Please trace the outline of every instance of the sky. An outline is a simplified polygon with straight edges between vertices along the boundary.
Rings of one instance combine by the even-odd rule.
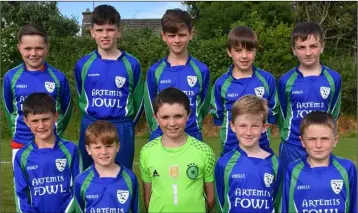
[[[122,19],[130,19],[134,18],[138,19],[153,18],[161,18],[167,9],[171,9],[178,8],[185,10],[185,6],[182,5],[181,2],[147,2],[103,2],[105,1],[99,2],[72,2],[69,1],[65,2],[58,2],[58,7],[62,15],[66,16],[70,18],[74,16],[80,25],[82,21],[82,12],[86,11],[87,8],[93,11],[93,5],[95,7],[102,4],[108,4],[114,6],[118,10],[120,14]]]

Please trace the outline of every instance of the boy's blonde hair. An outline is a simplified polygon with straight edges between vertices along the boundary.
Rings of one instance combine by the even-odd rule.
[[[332,115],[326,112],[315,111],[308,114],[301,120],[300,125],[300,135],[302,138],[304,134],[306,129],[311,125],[323,125],[327,126],[331,129],[335,136],[337,136],[338,133],[337,126],[336,122]]]
[[[266,123],[267,118],[268,114],[268,110],[267,101],[254,95],[246,95],[244,96],[243,96],[239,99],[235,101],[235,102],[232,106],[231,112],[232,112],[231,122],[234,123],[235,119],[239,116],[244,114],[248,114],[261,115],[262,117],[262,123]]]
[[[93,144],[99,142],[108,145],[115,143],[119,143],[118,131],[117,130],[115,126],[111,123],[107,121],[101,120],[97,120],[87,127],[85,134],[85,141],[86,145],[88,145]]]

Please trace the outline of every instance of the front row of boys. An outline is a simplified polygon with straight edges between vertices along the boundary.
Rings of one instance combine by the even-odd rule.
[[[215,167],[215,155],[208,145],[190,136],[184,130],[190,113],[190,103],[188,97],[182,92],[174,88],[168,88],[159,93],[154,102],[154,116],[163,132],[163,136],[156,138],[141,149],[140,162],[144,191],[144,203],[149,212],[207,212],[215,205],[214,194],[218,212],[308,212],[357,212],[357,174],[353,162],[334,156],[331,151],[338,141],[336,122],[332,116],[325,112],[312,112],[303,119],[300,126],[301,142],[308,154],[304,157],[289,164],[288,170],[282,173],[282,167],[278,159],[272,152],[262,149],[259,145],[259,138],[268,126],[267,122],[268,110],[266,100],[252,95],[246,95],[235,102],[232,108],[232,119],[230,124],[240,143],[232,150],[218,160]],[[86,149],[95,162],[81,174],[81,159],[77,146],[71,142],[62,139],[55,135],[53,130],[57,117],[55,102],[47,93],[32,93],[24,102],[24,120],[35,136],[35,140],[21,148],[15,157],[14,170],[17,212],[100,212],[104,210],[110,212],[140,212],[138,193],[139,189],[137,179],[133,172],[116,162],[115,157],[120,148],[116,126],[106,121],[96,121],[86,129]]]

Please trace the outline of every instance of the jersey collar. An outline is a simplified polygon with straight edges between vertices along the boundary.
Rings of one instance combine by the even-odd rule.
[[[239,80],[233,76],[233,70],[234,66],[235,65],[231,64],[228,71],[229,75],[234,79]],[[256,75],[257,68],[253,65],[252,66],[253,72],[251,77],[246,77],[249,78],[254,78]]]
[[[246,157],[248,157],[246,152],[245,151],[241,149],[239,145],[238,146],[237,144],[236,149],[238,152]],[[265,150],[265,151],[270,153],[270,155],[265,158],[262,159],[265,159],[271,158],[274,154],[272,151],[269,151]]]
[[[121,60],[126,54],[127,53],[123,50],[119,50],[121,51],[121,55],[117,58],[117,61]],[[98,51],[98,49],[96,49],[95,51],[95,55],[96,54],[98,58],[102,59],[102,57],[101,56]],[[109,59],[104,59],[102,60],[107,60]]]
[[[23,62],[22,64],[24,71],[33,73],[38,74],[36,73],[41,73],[47,70],[48,68],[48,63],[46,62],[44,62],[43,66],[40,68],[42,69],[31,71],[28,70],[25,63]]]
[[[117,179],[122,176],[122,171],[123,173],[124,166],[119,163],[120,162],[115,161],[116,164],[120,166],[120,169],[116,177],[116,179]],[[100,176],[98,172],[95,167],[95,163],[93,162],[91,166],[91,170],[93,171],[95,177],[100,178]]]
[[[304,77],[303,74],[299,69],[299,63],[295,68],[295,70],[298,74],[299,76]],[[319,75],[320,76],[322,76],[325,69],[325,66],[321,63],[320,62],[321,66],[321,71]]]
[[[55,134],[55,143],[53,148],[44,148],[47,149],[55,149],[57,147],[60,140],[60,137]],[[34,148],[35,149],[39,149],[37,143],[36,145],[35,138],[32,142],[32,144]]]
[[[309,164],[307,160],[308,156],[307,153],[302,159],[303,162],[305,166],[311,169],[326,168],[326,166],[318,167],[316,167],[312,168],[310,164]],[[329,158],[329,162],[328,167],[332,166],[333,164],[333,159],[334,155],[331,153]]]
[[[168,61],[168,56],[167,56],[163,59],[166,64],[167,67],[172,67],[170,63]],[[190,55],[188,55],[188,58],[186,63],[185,66],[189,65],[191,60],[192,60],[192,56]],[[175,65],[174,67],[176,67]]]

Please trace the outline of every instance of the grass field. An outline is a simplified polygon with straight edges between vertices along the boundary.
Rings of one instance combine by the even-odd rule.
[[[15,207],[13,191],[13,180],[11,158],[11,150],[9,146],[9,139],[1,139],[1,168],[1,176],[0,191],[1,195],[0,212],[8,213],[15,212]],[[348,137],[340,139],[339,143],[335,149],[335,154],[345,158],[351,159],[357,166],[357,138],[353,137],[351,138]],[[147,141],[148,135],[144,135],[136,137],[136,150],[133,169],[137,176],[140,181],[141,178],[139,168],[139,153],[141,148]],[[211,137],[204,137],[204,141],[208,143],[212,147],[215,152],[216,156],[219,156],[220,146],[217,138]],[[271,145],[276,154],[278,153],[279,139],[273,139]],[[68,139],[74,139],[73,137],[69,136]]]

